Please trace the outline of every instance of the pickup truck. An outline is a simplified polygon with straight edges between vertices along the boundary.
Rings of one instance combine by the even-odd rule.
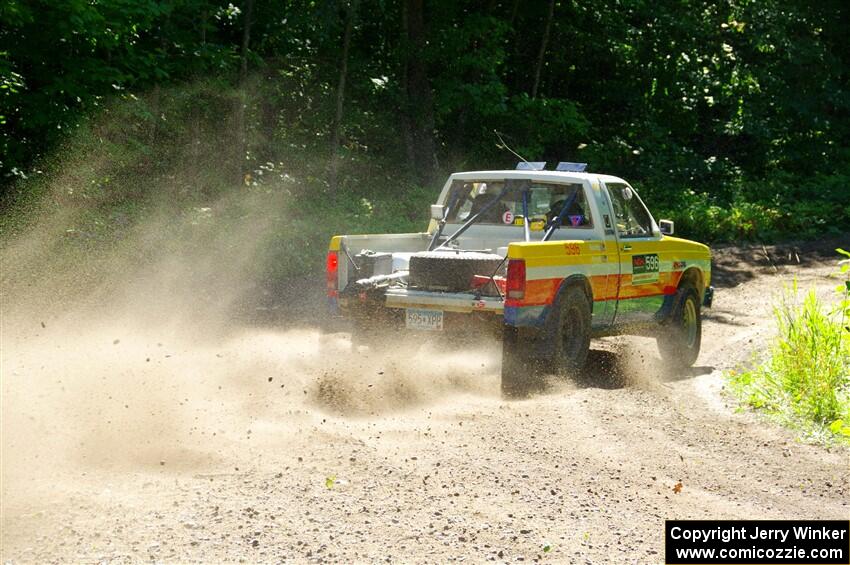
[[[545,374],[575,374],[585,366],[591,338],[626,333],[655,336],[664,367],[684,370],[696,361],[701,345],[701,306],[710,307],[713,295],[709,247],[673,236],[673,222],[654,219],[634,188],[619,177],[585,172],[584,163],[559,163],[556,170],[544,170],[545,164],[521,162],[515,170],[461,172],[450,175],[432,209],[429,227],[423,233],[334,236],[331,240],[327,257],[327,294],[332,312],[350,318],[354,339],[366,341],[377,330],[389,333],[444,334],[454,338],[493,332],[502,342],[501,386],[504,397],[524,396],[540,387]]]

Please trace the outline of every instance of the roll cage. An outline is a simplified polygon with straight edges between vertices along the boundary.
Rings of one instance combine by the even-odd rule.
[[[428,250],[438,250],[444,247],[461,235],[473,225],[477,223],[498,203],[506,196],[512,195],[521,197],[523,225],[525,241],[531,241],[530,226],[531,221],[528,208],[532,179],[512,179],[504,179],[504,186],[498,194],[487,202],[474,214],[470,217],[450,236],[437,246],[449,217],[455,212],[463,193],[464,183],[469,181],[457,179],[452,182],[448,197],[448,203],[444,210],[443,216],[439,221],[429,244]],[[574,184],[571,192],[564,200],[561,209],[545,225],[542,241],[548,241],[552,236],[562,225],[564,219],[583,187],[579,184]]]

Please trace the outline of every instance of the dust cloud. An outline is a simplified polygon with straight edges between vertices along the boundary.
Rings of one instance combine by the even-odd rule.
[[[37,223],[2,247],[2,306],[0,368],[2,375],[2,490],[5,536],[15,536],[15,517],[74,496],[85,484],[133,474],[214,473],[249,467],[262,458],[264,449],[287,450],[297,443],[303,431],[328,418],[378,417],[434,402],[449,395],[470,393],[498,397],[498,354],[491,350],[440,352],[438,346],[407,344],[388,351],[353,346],[345,332],[331,333],[315,324],[326,315],[321,294],[299,298],[313,301],[308,313],[288,306],[286,296],[299,296],[302,290],[277,286],[281,308],[273,324],[263,317],[269,286],[263,278],[272,211],[287,205],[277,193],[219,199],[206,207],[176,212],[163,204],[129,227],[116,243],[76,245],[74,226],[85,209],[61,210]]]
[[[269,262],[281,259],[270,238],[290,204],[285,190],[243,190],[196,205],[172,205],[167,189],[157,186],[143,213],[127,218],[98,210],[84,199],[70,199],[62,192],[75,180],[60,176],[44,199],[62,204],[46,208],[37,222],[1,243],[0,264],[2,298],[0,322],[0,384],[2,392],[2,487],[3,540],[25,545],[32,529],[45,530],[50,509],[107,493],[124,505],[141,496],[148,480],[226,474],[260,467],[270,453],[305,452],[317,441],[340,441],[322,430],[350,425],[392,430],[397,417],[426,426],[430,407],[499,405],[499,345],[495,341],[464,348],[446,348],[444,343],[410,343],[386,335],[386,348],[354,346],[345,330],[327,325],[321,273],[288,282],[269,281]],[[106,236],[95,231],[102,217],[115,224]],[[577,384],[558,382],[554,388],[575,389]]]
[[[319,558],[318,548],[352,549],[337,559],[350,562],[409,556],[410,532],[429,546],[434,561],[466,554],[469,546],[432,536],[430,521],[438,523],[437,531],[483,523],[480,543],[532,555],[546,542],[573,534],[549,530],[562,509],[575,516],[591,511],[599,532],[634,511],[634,485],[647,484],[647,468],[661,478],[698,484],[691,445],[713,445],[702,484],[730,476],[729,492],[737,492],[741,454],[772,457],[750,471],[768,483],[783,468],[787,492],[797,492],[801,475],[827,485],[847,462],[803,453],[793,474],[780,450],[758,452],[765,439],[760,431],[747,440],[741,424],[693,406],[692,388],[670,386],[647,337],[594,341],[587,374],[570,381],[552,379],[547,395],[508,404],[499,397],[499,343],[449,350],[441,343],[412,343],[385,335],[385,348],[354,346],[348,334],[326,324],[322,277],[269,284],[270,236],[288,203],[284,193],[260,191],[213,199],[201,206],[171,207],[165,194],[114,238],[101,238],[83,222],[90,206],[62,206],[0,247],[0,382],[3,557],[23,562],[110,561],[221,562]],[[759,499],[739,512],[784,503],[783,518],[809,503],[813,516],[838,494],[816,497]],[[652,486],[642,500],[648,516],[670,501],[669,490]],[[646,528],[628,542],[633,553],[653,534]],[[716,498],[681,499],[688,508],[703,501],[716,512]],[[515,536],[519,525],[541,536]],[[423,508],[435,517],[422,520]],[[736,497],[727,508],[741,507]],[[622,530],[633,532],[633,519]]]

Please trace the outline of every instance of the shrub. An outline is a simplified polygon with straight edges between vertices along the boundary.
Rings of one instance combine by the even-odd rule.
[[[806,294],[803,300],[799,301],[796,285],[784,295],[775,312],[778,334],[770,350],[770,358],[751,370],[730,373],[731,388],[744,402],[752,407],[778,417],[783,421],[810,434],[832,436],[850,444],[850,332],[847,328],[850,318],[849,282],[841,287],[842,298],[838,306],[829,311],[813,291]]]

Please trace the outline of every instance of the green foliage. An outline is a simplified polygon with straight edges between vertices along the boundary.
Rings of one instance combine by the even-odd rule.
[[[850,443],[850,331],[846,327],[850,319],[849,284],[840,286],[841,302],[830,312],[825,312],[825,305],[810,291],[800,304],[797,300],[796,285],[792,292],[786,292],[783,301],[775,310],[778,335],[770,350],[770,358],[754,369],[730,373],[730,383],[734,392],[748,405],[776,416],[788,423],[816,436],[833,435],[840,440]]]
[[[235,45],[208,42],[216,29],[225,32],[229,21],[225,8],[210,0],[180,0],[175,2],[111,0],[96,2],[81,0],[18,2],[13,0],[0,10],[0,80],[4,84],[14,81],[17,87],[1,100],[0,113],[6,117],[0,125],[0,136],[4,149],[0,174],[26,175],[26,167],[37,160],[44,150],[63,140],[77,125],[81,116],[95,112],[103,107],[105,100],[130,88],[145,88],[205,71],[226,69],[236,49]]]
[[[44,172],[17,181],[11,191],[17,203],[13,213],[0,214],[0,246],[22,235],[42,218],[51,218],[59,235],[55,255],[71,262],[89,262],[132,239],[152,219],[168,218],[168,229],[159,230],[153,240],[146,241],[161,254],[188,253],[195,245],[203,255],[208,242],[256,225],[261,233],[252,234],[255,278],[271,288],[287,280],[312,276],[322,270],[329,237],[339,233],[416,232],[425,230],[436,188],[416,184],[398,174],[395,164],[353,149],[343,163],[344,182],[332,193],[323,178],[327,161],[314,155],[316,148],[295,143],[297,135],[253,139],[249,147],[248,171],[242,183],[233,186],[229,130],[238,89],[213,79],[159,90],[140,97],[128,95],[110,100],[96,117],[82,121],[65,144],[61,156],[45,164]],[[249,115],[259,111],[267,92],[261,89],[248,98]]]
[[[550,37],[538,70],[541,36],[548,14],[546,2],[523,5],[505,1],[463,3],[438,0],[425,3],[422,48],[414,48],[407,34],[412,20],[405,3],[380,2],[358,10],[350,52],[340,136],[342,167],[339,182],[347,191],[368,172],[390,173],[398,183],[423,176],[414,148],[432,136],[433,161],[441,171],[509,167],[517,160],[500,146],[494,130],[527,159],[589,161],[591,170],[619,175],[637,184],[652,207],[678,222],[680,234],[709,241],[822,235],[827,230],[850,230],[850,210],[845,196],[850,178],[850,42],[845,41],[848,4],[839,0],[810,3],[782,0],[746,2],[700,0],[687,5],[616,0],[556,4]],[[336,109],[345,1],[271,0],[256,3],[249,23],[242,3],[219,0],[68,0],[61,2],[9,0],[0,4],[0,205],[22,197],[18,180],[45,169],[44,163],[91,117],[111,110],[115,99],[137,96],[145,102],[147,136],[120,136],[91,151],[123,153],[131,141],[150,156],[136,165],[155,170],[177,124],[183,127],[216,113],[230,125],[212,151],[186,158],[187,166],[204,177],[203,166],[227,152],[229,188],[207,179],[203,191],[234,189],[234,180],[265,163],[306,158],[317,163],[308,176],[321,185],[329,175],[318,163],[327,158]],[[415,91],[410,81],[410,61],[422,61],[430,97]],[[240,70],[244,30],[252,24],[245,64],[252,71],[245,85]],[[244,121],[232,115],[242,98],[232,90],[238,84],[250,92]],[[183,84],[184,99],[159,102],[158,91]],[[418,131],[411,129],[426,105],[433,119]],[[192,96],[200,83],[218,85],[219,91]],[[532,98],[529,87],[539,69],[539,94]],[[246,154],[235,155],[243,136]],[[177,106],[187,119],[174,120]]]
[[[694,239],[711,242],[734,242],[743,240],[774,241],[790,235],[807,238],[812,238],[842,234],[850,225],[850,205],[837,205],[816,199],[809,199],[790,202],[786,199],[778,198],[758,202],[746,201],[742,195],[727,205],[717,204],[706,194],[686,191],[681,198],[682,203],[673,208],[666,206],[653,207],[653,202],[650,198],[648,204],[657,217],[675,220],[677,232]]]

